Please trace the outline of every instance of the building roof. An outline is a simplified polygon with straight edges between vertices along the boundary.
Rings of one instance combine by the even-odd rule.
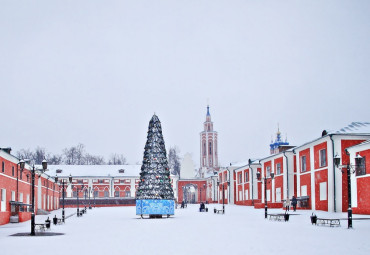
[[[61,176],[68,176],[71,174],[72,176],[95,177],[109,177],[107,176],[116,177],[139,177],[141,168],[141,165],[48,165],[49,171],[46,173],[52,177],[56,175]],[[63,170],[60,174],[55,171],[59,169]],[[125,171],[120,174],[119,170],[123,169]]]
[[[370,122],[353,122],[348,125],[334,132],[329,131],[329,133],[336,134],[370,134]]]

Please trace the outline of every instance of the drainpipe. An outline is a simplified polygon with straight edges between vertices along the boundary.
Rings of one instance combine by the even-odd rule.
[[[332,161],[333,169],[333,176],[334,182],[333,180],[334,196],[334,212],[338,211],[336,209],[336,186],[335,169],[334,162],[333,162]],[[330,139],[332,142],[332,160],[334,161],[334,146],[334,142],[332,138],[333,135],[331,134],[329,134]]]
[[[289,168],[288,159],[285,153],[286,153],[284,150],[283,154],[286,159],[286,166],[287,182],[287,197],[289,197],[289,174],[288,176],[289,172]]]
[[[251,172],[251,178],[250,176],[251,180],[251,184],[253,185],[251,185],[252,193],[252,204],[254,207],[254,199],[253,184],[253,170],[250,165],[251,163],[251,159],[249,159],[248,162],[248,166]]]

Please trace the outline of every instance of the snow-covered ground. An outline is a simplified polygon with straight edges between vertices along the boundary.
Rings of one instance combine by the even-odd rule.
[[[249,207],[241,206],[226,205],[226,215],[215,215],[212,210],[215,206],[221,209],[222,205],[209,205],[210,212],[206,213],[198,213],[199,205],[190,205],[185,209],[177,209],[174,217],[162,219],[141,219],[135,215],[135,207],[96,208],[88,211],[83,217],[78,218],[74,216],[68,219],[65,225],[52,226],[50,231],[66,234],[61,236],[33,237],[15,237],[9,235],[24,232],[30,232],[30,222],[0,226],[0,247],[1,255],[24,254],[66,254],[70,255],[79,254],[104,254],[108,255],[139,254],[222,254],[230,255],[235,254],[337,254],[370,254],[370,220],[354,221],[354,229],[347,230],[347,221],[341,221],[341,227],[324,227],[311,225],[310,220],[311,211],[297,211],[297,215],[291,216],[289,222],[277,222],[264,219],[264,209],[253,209]],[[329,213],[319,211],[315,213],[320,217],[346,218],[346,213]],[[61,217],[61,209],[49,215],[50,219],[55,215]],[[36,222],[43,222],[47,216],[36,216]],[[269,209],[270,213],[277,212],[282,213],[282,209]],[[72,214],[76,209],[67,209],[66,215]],[[357,215],[353,217],[363,217]]]

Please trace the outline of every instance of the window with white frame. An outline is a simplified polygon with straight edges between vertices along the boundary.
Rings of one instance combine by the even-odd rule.
[[[281,165],[282,164],[278,163],[276,165],[276,174],[279,175],[281,174]]]
[[[16,201],[16,195],[15,191],[11,191],[11,201]]]
[[[117,189],[114,193],[115,198],[116,197],[120,197],[120,191],[118,190]]]
[[[94,197],[99,197],[99,191],[95,190],[93,194],[94,194]]]
[[[366,157],[364,156],[358,159],[358,165],[355,166],[356,176],[358,176],[365,175],[366,173],[366,166],[365,161],[366,163]]]
[[[19,196],[19,202],[23,203],[23,193],[20,193]]]
[[[130,190],[126,190],[125,193],[125,197],[130,197],[131,195],[131,194]]]
[[[276,188],[276,200],[275,198],[276,202],[281,202],[281,188],[279,187],[280,188]]]
[[[104,197],[109,197],[109,191],[105,190],[104,193]]]
[[[268,166],[266,168],[266,177],[270,177],[271,173],[271,168],[272,167]]]
[[[249,182],[249,173],[247,170],[245,173],[245,182]]]
[[[270,192],[269,188],[266,192],[267,196],[266,198],[268,202],[269,200],[270,202]]]
[[[323,149],[319,151],[320,163],[320,167],[324,167],[327,166],[327,162],[326,149]]]
[[[239,200],[243,200],[242,195],[243,195],[241,189],[239,192]]]
[[[303,185],[305,186],[301,186],[301,196],[307,196],[307,185]]]
[[[247,190],[249,189],[245,190],[245,200],[249,200],[249,190]]]
[[[242,183],[242,173],[238,173],[238,183]]]
[[[327,183],[325,182],[321,182],[320,185],[320,198],[321,202],[323,200],[327,200]]]
[[[301,156],[301,172],[306,172],[307,170],[306,160],[306,156]]]
[[[30,204],[30,195],[27,195],[26,202],[28,204]]]
[[[6,211],[6,189],[1,189],[1,205],[0,203],[1,207],[1,211],[4,212]]]

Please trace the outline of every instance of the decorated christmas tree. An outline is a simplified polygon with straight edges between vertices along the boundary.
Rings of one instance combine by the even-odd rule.
[[[139,186],[136,193],[137,209],[137,214],[141,215],[145,214],[152,215],[160,215],[164,214],[169,215],[173,215],[174,193],[171,184],[170,174],[164,141],[162,133],[161,123],[156,115],[153,116],[149,123],[147,141],[144,150],[144,155],[141,169]]]

